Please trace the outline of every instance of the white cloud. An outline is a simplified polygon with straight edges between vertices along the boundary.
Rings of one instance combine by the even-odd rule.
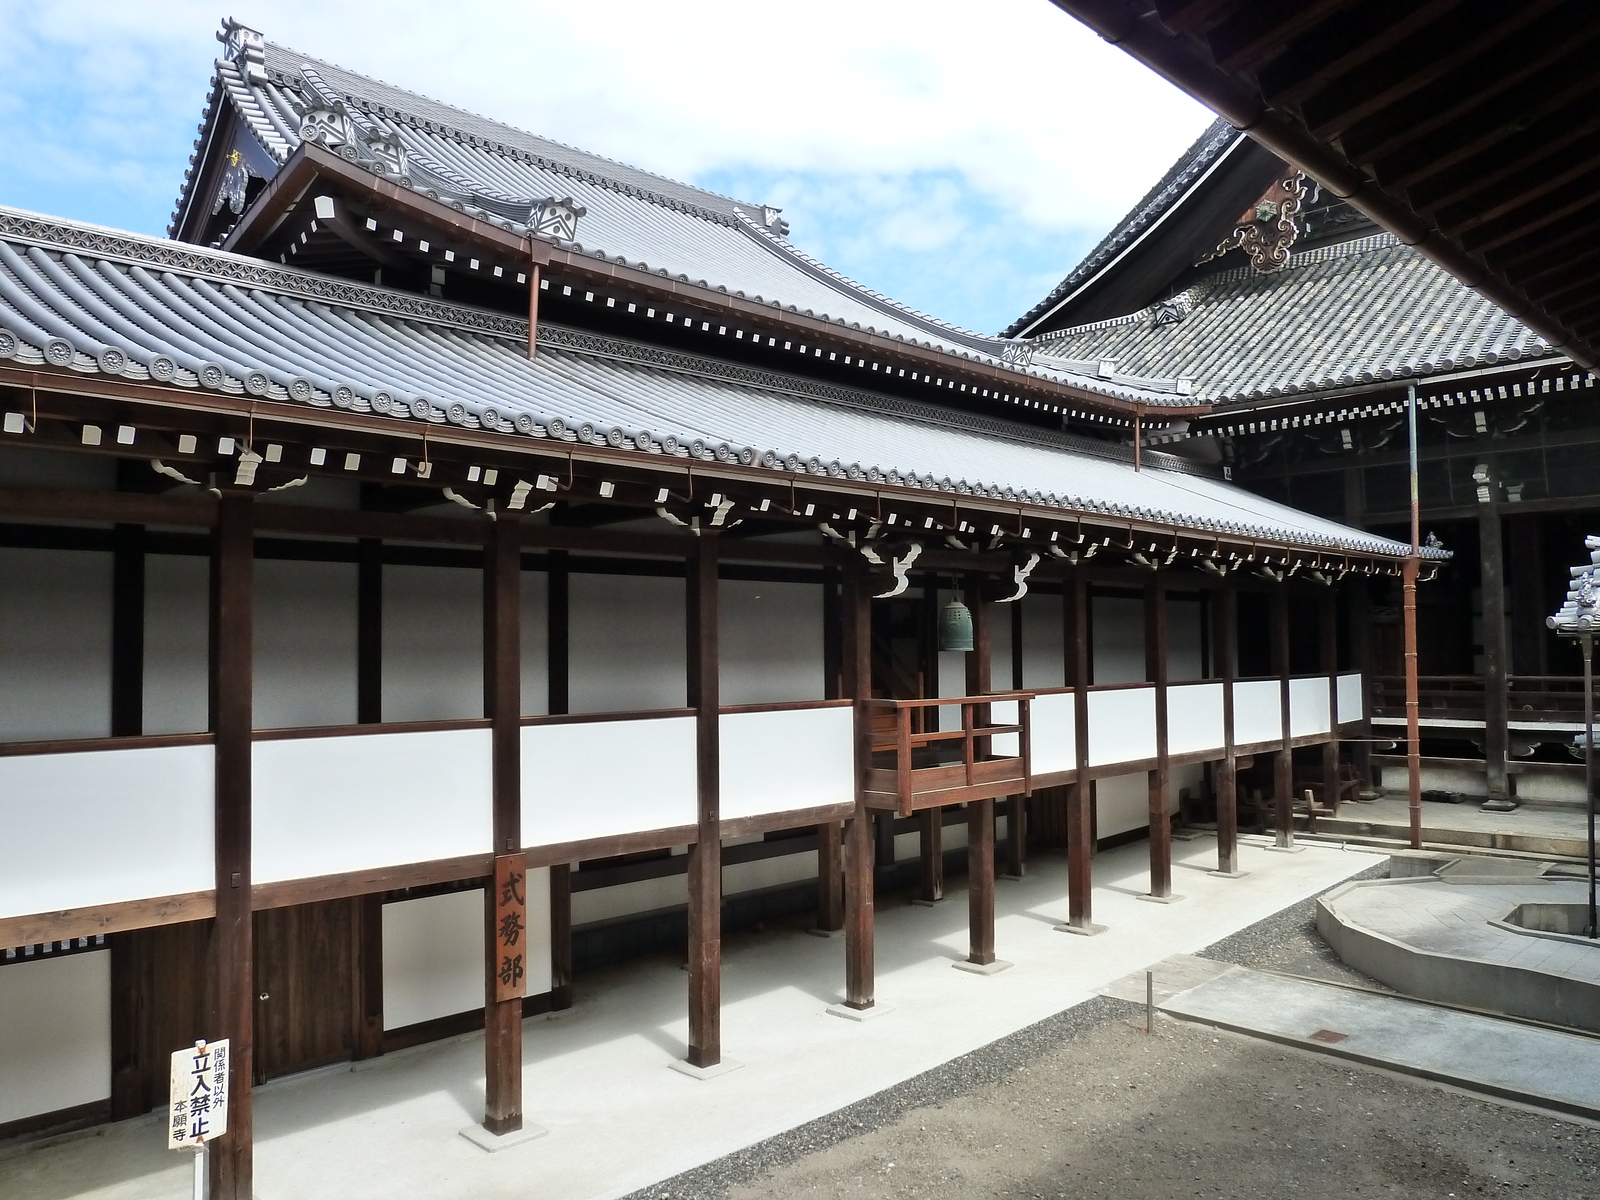
[[[807,224],[834,243],[850,211],[812,209],[810,193],[833,191],[840,201],[866,203],[879,249],[912,255],[942,252],[973,230],[962,209],[974,198],[1031,242],[1052,236],[1080,243],[1111,226],[1207,124],[1209,114],[1043,0],[818,0],[781,6],[734,0],[453,1],[449,4],[362,0],[260,0],[238,14],[277,42],[515,125],[680,179],[823,180],[795,191],[790,213],[798,242],[807,242]],[[215,43],[216,7],[193,0],[131,6],[122,0],[14,0],[6,5],[9,37],[0,43],[0,107],[12,108],[32,65],[50,64],[49,90],[77,94],[71,115],[33,123],[35,144],[84,132],[87,153],[123,160],[116,175],[136,174],[138,160],[193,136]],[[880,217],[896,190],[906,198],[901,216],[885,224]],[[26,99],[37,105],[43,83],[34,77]],[[1042,272],[1058,278],[1072,263],[1061,260]],[[926,193],[907,181],[948,180]],[[167,189],[177,191],[181,155]],[[114,144],[119,121],[128,141]]]

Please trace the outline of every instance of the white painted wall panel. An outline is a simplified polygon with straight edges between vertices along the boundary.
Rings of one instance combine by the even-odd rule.
[[[1147,773],[1142,772],[1133,774],[1095,780],[1096,814],[1096,831],[1098,838],[1103,839],[1147,826],[1149,822],[1149,798]]]
[[[1290,679],[1290,733],[1294,737],[1330,732],[1330,698],[1328,681],[1325,676],[1306,679]]]
[[[720,785],[721,817],[728,819],[835,804],[854,800],[853,709],[848,706],[729,714],[720,717]]]
[[[990,706],[990,721],[995,724],[1017,724],[1020,720],[1019,703],[1015,701],[997,702]],[[997,756],[1020,756],[1020,734],[1007,734],[994,737],[991,744],[992,752]],[[950,728],[958,728],[953,717]]]
[[[685,582],[682,578],[573,573],[570,577],[570,708],[575,713],[658,709],[684,706],[686,697],[686,643]]]
[[[110,1095],[111,1067],[110,1024],[110,952],[101,950],[0,966],[0,1117],[0,1124],[105,1099]]]
[[[545,572],[525,572],[521,576],[521,711],[525,715],[544,715],[548,713],[549,694],[548,687],[548,577]]]
[[[719,585],[719,634],[721,703],[729,706],[822,699],[825,695],[822,587],[818,584],[724,580]]]
[[[1365,716],[1362,677],[1359,673],[1338,676],[1337,684],[1337,715],[1340,723],[1359,721]]]
[[[1010,690],[1013,686],[1013,670],[1012,639],[1013,603],[992,605],[991,660],[991,684],[993,690]]]
[[[357,719],[357,616],[356,612],[357,566],[353,563],[257,559],[254,565],[254,726],[259,729],[354,724]]]
[[[1155,694],[1153,686],[1089,693],[1089,764],[1095,766],[1142,760],[1154,757],[1156,750],[1155,714]]]
[[[0,547],[0,741],[107,736],[110,729],[111,555],[105,552]]]
[[[800,853],[783,855],[744,863],[729,864],[723,868],[723,892],[730,895],[805,881],[815,881],[817,873],[817,857],[814,850]]]
[[[1063,597],[1058,594],[1036,594],[1031,592],[1020,601],[1023,614],[1023,687],[1060,687],[1065,683],[1063,651]]]
[[[209,746],[136,749],[0,758],[0,846],[7,850],[4,869],[0,871],[0,916],[21,915],[207,890],[214,886],[213,831],[213,754]]]
[[[491,730],[471,729],[263,741],[253,747],[253,875],[256,882],[267,882],[484,853],[492,848],[491,791]]]
[[[531,847],[695,824],[697,817],[694,717],[668,718],[527,726],[522,731],[522,828],[524,843]]]
[[[1203,607],[1199,599],[1178,599],[1169,597],[1167,602],[1169,651],[1168,656],[1168,682],[1203,679],[1207,674],[1204,658]]]
[[[1146,679],[1144,652],[1144,609],[1142,599],[1123,597],[1091,596],[1092,666],[1092,683],[1099,685],[1140,682]]]
[[[572,898],[572,920],[575,927],[595,922],[636,915],[685,904],[687,899],[687,878],[685,874],[675,874],[610,887],[574,892]]]
[[[203,733],[208,727],[209,573],[209,558],[195,555],[147,555],[145,561],[145,648],[143,677],[144,729],[146,734]]]
[[[383,572],[384,592],[382,714],[385,721],[435,720],[482,717],[483,713],[482,654],[482,571],[468,568],[386,565]]]
[[[1224,746],[1223,685],[1220,681],[1168,687],[1168,734],[1169,754],[1181,754],[1212,750],[1222,750]]]
[[[390,1030],[483,1007],[485,995],[485,902],[482,888],[385,904],[383,908],[382,955],[384,1029]]]
[[[1280,740],[1282,736],[1280,686],[1278,680],[1257,680],[1234,683],[1235,745],[1241,745]]]
[[[1032,701],[1030,711],[1031,723],[1032,769],[1035,774],[1075,769],[1076,763],[1075,727],[1075,694],[1070,691],[1036,696]]]

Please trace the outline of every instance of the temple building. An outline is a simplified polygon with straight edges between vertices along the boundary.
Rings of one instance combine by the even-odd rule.
[[[1062,930],[1092,935],[1092,850],[1147,838],[1150,898],[1171,901],[1171,822],[1216,821],[1219,871],[1235,872],[1239,803],[1286,835],[1296,796],[1336,809],[1350,780],[1341,744],[1387,712],[1385,612],[1411,546],[1396,526],[1396,393],[1413,377],[1427,389],[1429,521],[1453,550],[1485,512],[1531,513],[1571,488],[1553,445],[1460,482],[1484,429],[1556,430],[1577,374],[1496,310],[1341,213],[1226,130],[1214,130],[1066,284],[1004,337],[970,333],[873,293],[799,251],[777,209],[710,193],[495,123],[283,48],[230,20],[192,162],[166,239],[0,208],[0,841],[0,1137],[95,1125],[165,1105],[171,1051],[226,1036],[233,1046],[231,1123],[211,1157],[214,1196],[250,1195],[252,1083],[484,1028],[486,1140],[522,1126],[523,1016],[568,1005],[585,969],[671,945],[687,956],[688,1074],[719,1066],[721,931],[791,917],[839,935],[839,1016],[874,1007],[873,890],[912,887],[939,901],[947,868],[967,873],[971,971],[995,971],[994,876],[1027,870],[1030,848],[1064,849]],[[1448,634],[1476,560],[1427,547],[1443,606],[1429,671],[1472,673]]]

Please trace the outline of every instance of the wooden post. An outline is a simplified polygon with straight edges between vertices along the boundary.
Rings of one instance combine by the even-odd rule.
[[[363,724],[377,724],[382,722],[383,583],[383,542],[378,539],[363,538],[359,541],[357,551],[357,722]]]
[[[1362,717],[1358,739],[1352,744],[1351,753],[1359,795],[1373,791],[1376,783],[1372,771],[1371,710],[1371,692],[1374,669],[1370,582],[1366,578],[1353,575],[1344,584],[1346,599],[1347,629],[1352,665],[1361,677]]]
[[[143,674],[145,607],[145,568],[144,527],[136,524],[117,524],[113,533],[113,553],[110,736],[140,736],[143,732]]]
[[[229,1130],[210,1149],[210,1193],[214,1200],[250,1200],[253,1195],[253,962],[251,890],[251,809],[253,693],[253,499],[249,493],[224,490],[218,500],[212,559],[210,672],[211,728],[214,737],[215,785],[214,814],[216,912],[212,937],[214,1003],[211,1038],[231,1040]]]
[[[1511,794],[1508,766],[1508,705],[1507,682],[1508,669],[1503,538],[1501,516],[1497,505],[1491,502],[1479,505],[1480,577],[1482,604],[1481,622],[1484,654],[1483,678],[1485,731],[1484,736],[1487,799],[1484,808],[1493,811],[1508,811],[1516,806]]]
[[[856,812],[847,825],[844,852],[844,883],[846,951],[846,1007],[859,1010],[871,1008],[875,1002],[873,859],[873,822],[864,804],[864,791],[871,760],[870,699],[872,690],[870,609],[871,595],[863,562],[853,561],[847,574],[842,605],[844,624],[842,676],[847,693],[856,700],[855,712]]]
[[[969,965],[986,966],[995,963],[994,909],[995,864],[994,823],[994,799],[969,801],[967,805],[968,829]],[[967,653],[965,686],[968,696],[981,696],[991,691],[993,602],[985,595],[982,576],[968,576],[966,601],[973,617],[973,650]],[[980,705],[974,711],[974,724],[987,724],[989,719],[988,705]]]
[[[493,852],[496,873],[485,893],[486,953],[485,1032],[486,1091],[484,1129],[497,1136],[520,1130],[523,1124],[522,1085],[522,1001],[527,965],[510,939],[501,936],[501,921],[519,906],[525,911],[526,862],[521,850],[521,661],[520,644],[521,572],[520,531],[516,513],[500,512],[492,523],[486,548],[483,587],[484,609],[484,669],[485,715],[491,722]],[[502,896],[507,888],[522,889],[507,898]]]
[[[1165,580],[1158,571],[1147,582],[1144,595],[1146,673],[1155,690],[1156,767],[1147,773],[1150,879],[1149,897],[1154,900],[1171,900],[1171,842],[1169,736],[1168,721],[1168,681],[1169,635]]]
[[[816,826],[818,862],[818,906],[816,932],[830,934],[842,931],[845,925],[842,867],[842,825],[838,822],[827,822]]]
[[[1319,608],[1320,660],[1328,677],[1329,737],[1322,747],[1322,767],[1324,803],[1332,815],[1338,815],[1340,745],[1338,711],[1338,643],[1337,598],[1331,585],[1322,596]]]
[[[1218,874],[1238,875],[1237,848],[1237,780],[1234,691],[1237,671],[1237,640],[1238,628],[1237,591],[1231,583],[1224,582],[1217,591],[1214,609],[1215,632],[1213,641],[1216,666],[1214,673],[1222,682],[1224,757],[1218,765],[1216,793],[1218,836]]]
[[[1076,777],[1067,794],[1066,828],[1067,846],[1068,920],[1058,930],[1087,934],[1101,931],[1092,921],[1092,855],[1094,836],[1092,783],[1089,779],[1089,727],[1088,692],[1091,676],[1091,646],[1089,632],[1089,594],[1084,572],[1076,569],[1064,590],[1064,619],[1065,683],[1074,689],[1074,732]]]
[[[573,1001],[571,865],[566,863],[552,865],[549,869],[550,924],[551,940],[551,1009],[559,1011],[571,1008]]]
[[[942,807],[925,808],[918,813],[920,850],[920,878],[918,900],[924,904],[934,904],[944,899],[944,855],[942,835],[944,811]]]
[[[1279,677],[1281,734],[1280,747],[1275,760],[1274,791],[1276,834],[1276,849],[1287,849],[1293,846],[1293,766],[1291,734],[1289,604],[1288,588],[1280,584],[1272,596],[1271,625],[1273,671]]]
[[[718,538],[708,531],[696,538],[689,573],[689,705],[696,710],[697,842],[689,848],[688,879],[689,1066],[702,1069],[718,1065],[722,1059],[720,1019],[721,949],[720,718],[718,631]]]

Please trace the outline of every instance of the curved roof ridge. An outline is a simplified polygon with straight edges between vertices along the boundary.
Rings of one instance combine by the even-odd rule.
[[[1247,136],[1218,116],[1200,135],[1157,182],[1048,294],[1003,330],[1000,337],[1015,336],[1047,311],[1165,213],[1193,180],[1218,160],[1238,139]]]

